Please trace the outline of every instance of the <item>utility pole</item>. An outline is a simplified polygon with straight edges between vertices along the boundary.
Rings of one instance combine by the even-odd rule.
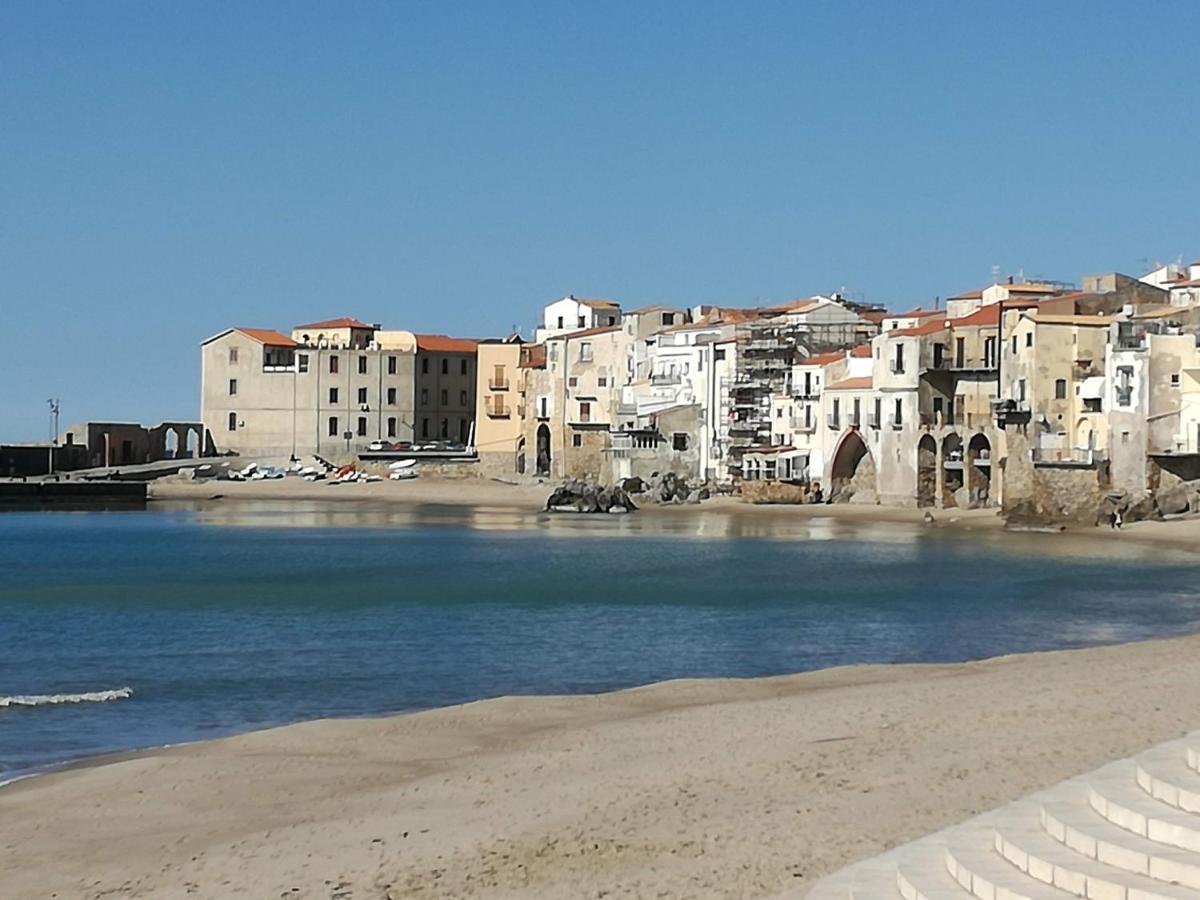
[[[48,474],[54,474],[54,453],[57,446],[57,440],[59,428],[60,400],[56,398],[47,400],[49,406],[51,431],[51,438],[49,450],[49,455]]]

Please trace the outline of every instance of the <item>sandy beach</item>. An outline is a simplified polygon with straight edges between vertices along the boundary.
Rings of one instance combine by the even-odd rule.
[[[674,682],[599,696],[500,699],[392,718],[320,721],[147,753],[22,781],[0,789],[0,896],[18,898],[768,897],[861,858],[1189,730],[1200,724],[1200,636],[1094,649],[1015,656],[962,665],[852,667],[771,679]]]

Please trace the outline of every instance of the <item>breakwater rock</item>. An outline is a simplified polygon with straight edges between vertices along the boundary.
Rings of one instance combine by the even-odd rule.
[[[565,482],[554,490],[547,499],[546,510],[555,512],[623,514],[637,510],[637,506],[622,486],[606,487],[593,482],[572,479]]]

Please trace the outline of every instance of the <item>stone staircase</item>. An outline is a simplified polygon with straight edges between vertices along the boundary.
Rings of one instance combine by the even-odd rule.
[[[805,891],[791,891],[782,897],[818,900],[1052,900],[1083,897],[1093,900],[1200,900],[1200,736],[1199,732],[1059,784],[1052,788],[836,872]]]

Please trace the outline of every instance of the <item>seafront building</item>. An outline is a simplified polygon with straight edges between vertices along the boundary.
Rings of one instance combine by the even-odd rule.
[[[350,457],[374,444],[453,446],[486,477],[617,480],[668,472],[711,483],[780,482],[839,501],[945,508],[1003,507],[1007,511],[1084,517],[1111,491],[1137,495],[1200,476],[1200,266],[1164,265],[1138,279],[1115,272],[1084,276],[1081,289],[1071,284],[1010,279],[900,312],[856,304],[835,293],[755,307],[649,305],[626,311],[615,301],[564,296],[547,304],[528,343],[516,335],[483,341],[393,330],[348,317],[310,323],[285,331],[232,327],[202,343],[202,419],[211,445],[247,455]]]

